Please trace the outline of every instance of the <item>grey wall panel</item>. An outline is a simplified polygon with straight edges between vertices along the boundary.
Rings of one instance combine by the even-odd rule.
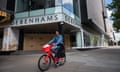
[[[98,27],[104,31],[104,24],[103,13],[103,9],[104,11],[102,4],[103,6],[102,1],[103,0],[87,0],[87,7],[88,15],[88,19],[92,19],[92,20]]]

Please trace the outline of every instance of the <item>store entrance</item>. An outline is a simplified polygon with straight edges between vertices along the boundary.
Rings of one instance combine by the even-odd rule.
[[[19,31],[19,41],[18,50],[23,50],[24,38],[24,31],[25,30],[21,29]]]
[[[2,45],[3,39],[3,30],[0,30],[0,51],[2,49]]]

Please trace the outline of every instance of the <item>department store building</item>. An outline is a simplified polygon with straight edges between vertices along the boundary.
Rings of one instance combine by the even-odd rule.
[[[107,39],[109,39],[109,35],[108,37],[105,32],[106,25],[105,20],[106,16],[105,12],[104,1],[102,0],[10,0],[13,1],[14,7],[13,11],[14,15],[14,20],[13,18],[12,22],[6,22],[0,26],[0,46],[2,51],[13,51],[22,50],[26,51],[33,50],[40,50],[40,48],[55,36],[55,32],[56,30],[60,30],[64,38],[64,42],[65,46],[66,49],[77,48],[77,49],[81,48],[85,48],[102,47],[106,45],[107,45]],[[0,3],[2,3],[2,0],[1,1]]]

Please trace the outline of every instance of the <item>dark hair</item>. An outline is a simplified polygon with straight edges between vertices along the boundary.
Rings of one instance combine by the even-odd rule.
[[[60,35],[61,33],[61,31],[60,30],[55,30],[58,32],[59,32]]]

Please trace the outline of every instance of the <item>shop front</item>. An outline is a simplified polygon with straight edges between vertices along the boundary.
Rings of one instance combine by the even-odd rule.
[[[29,26],[19,27],[19,43],[18,50],[30,51],[33,50],[40,50],[42,46],[48,43],[55,35],[55,31],[59,29],[59,23],[60,25],[59,21],[58,23],[47,24],[35,25]],[[71,31],[75,29],[76,28],[65,23],[63,27],[64,29],[64,35],[63,33],[64,39],[64,44],[66,49],[71,49],[73,45],[71,44],[73,43],[71,39],[73,39],[73,37],[71,37]]]
[[[4,28],[3,49],[1,50],[7,50],[5,51],[14,50],[40,50],[40,47],[45,44],[51,39],[55,36],[55,32],[56,30],[60,30],[61,31],[64,38],[65,47],[67,48],[76,47],[82,47],[81,40],[81,34],[80,29],[81,31],[80,13],[80,5],[79,7],[80,1],[78,0],[41,0],[16,0],[15,5],[15,13],[14,15],[15,17],[13,21],[9,26]]]
[[[65,48],[68,49],[72,48],[73,44],[72,40],[71,34],[73,33],[72,31],[76,30],[79,31],[80,29],[80,25],[78,25],[77,21],[69,16],[64,14],[55,14],[51,15],[48,15],[32,17],[24,18],[15,19],[12,24],[8,27],[4,28],[4,31],[3,46],[2,50],[5,51],[11,51],[22,50],[26,51],[33,50],[40,50],[41,46],[43,46],[45,44],[55,36],[55,32],[56,30],[60,30],[61,31],[63,36],[64,36],[64,40]],[[74,34],[75,38],[74,40],[73,38],[73,40],[77,41],[79,37],[79,34],[77,38],[76,35],[76,34]],[[75,33],[77,33],[75,32],[74,32]]]

